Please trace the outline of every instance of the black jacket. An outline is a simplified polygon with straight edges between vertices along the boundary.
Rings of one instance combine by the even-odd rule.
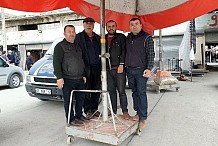
[[[111,65],[112,67],[116,67],[120,65],[120,64],[124,64],[125,62],[126,45],[126,39],[125,35],[124,35],[120,33],[115,33],[114,37],[113,37],[109,47],[108,42],[108,38],[107,40],[108,34],[106,36],[106,52],[110,54],[110,59]],[[107,61],[107,66],[108,64],[108,59]]]
[[[88,67],[89,69],[90,64],[88,52],[88,48],[86,44],[85,37],[86,33],[85,35],[85,31],[83,31],[79,33],[76,35],[76,43],[77,41],[80,45],[85,54],[84,57],[85,55],[85,63],[86,67]],[[98,46],[99,44],[98,48],[100,49],[97,51],[101,52],[101,51],[100,36],[93,32],[94,33],[94,37],[98,42]],[[100,57],[99,58],[100,60]]]
[[[82,50],[78,43],[71,43],[66,41],[66,39],[64,39],[64,40],[57,44],[54,49],[53,62],[54,69],[54,73],[57,78],[58,79],[62,78],[71,79],[79,79],[85,76],[85,68],[83,54]]]

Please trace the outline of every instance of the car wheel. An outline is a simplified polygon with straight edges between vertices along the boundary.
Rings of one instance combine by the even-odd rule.
[[[9,86],[11,88],[16,88],[20,86],[20,81],[21,83],[20,78],[20,76],[18,74],[14,74],[10,77]]]

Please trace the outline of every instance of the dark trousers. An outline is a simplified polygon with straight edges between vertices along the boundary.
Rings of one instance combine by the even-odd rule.
[[[128,106],[127,100],[127,96],[125,91],[126,81],[126,74],[125,72],[121,73],[117,73],[117,69],[113,69],[111,70],[107,70],[107,80],[108,90],[110,95],[113,111],[115,113],[117,113],[117,90],[118,90],[120,102],[121,108],[123,113],[126,112],[128,112],[127,106]]]
[[[87,76],[86,89],[89,90],[100,90],[101,80],[101,66],[99,65],[93,65],[95,66],[90,66],[89,73],[88,78]],[[84,111],[85,113],[90,112],[94,112],[99,109],[98,108],[100,93],[86,93],[86,95],[84,105]]]
[[[64,79],[64,85],[62,91],[63,89],[64,106],[66,119],[68,119],[68,115],[70,100],[71,91],[74,90],[81,90],[85,89],[85,87],[83,79]],[[70,122],[74,121],[76,117],[77,118],[81,118],[82,114],[82,107],[84,103],[85,94],[81,92],[74,92],[74,96],[76,101],[75,106],[75,116],[74,114],[73,105],[73,101],[71,107]]]
[[[126,69],[127,73],[128,82],[129,86],[130,87],[132,91],[133,103],[134,109],[137,113],[142,121],[147,119],[147,108],[148,110],[147,96],[146,92],[147,88],[147,82],[148,78],[143,77],[143,73],[145,69],[144,67],[140,68],[128,68]]]

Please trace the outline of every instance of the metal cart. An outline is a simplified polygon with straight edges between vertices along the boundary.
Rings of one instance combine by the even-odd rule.
[[[73,93],[76,92],[100,92],[101,94],[106,93],[108,98],[107,98],[109,105],[106,109],[110,111],[111,112],[111,116],[112,117],[108,118],[108,113],[107,116],[108,120],[105,121],[101,116],[104,109],[105,108],[99,106],[100,112],[101,113],[98,117],[91,119],[90,120],[90,121],[79,127],[74,126],[67,126],[66,129],[66,134],[68,135],[67,140],[67,144],[69,145],[73,143],[75,137],[78,137],[90,140],[92,140],[109,144],[113,145],[117,145],[121,143],[128,137],[132,134],[136,132],[138,127],[138,121],[128,120],[124,120],[121,116],[117,116],[113,113],[112,106],[110,101],[110,97],[107,91],[97,90],[73,90],[71,93],[69,109],[68,118],[68,125],[69,125],[70,113],[72,107],[71,107],[73,99]],[[103,101],[100,102],[103,104]]]

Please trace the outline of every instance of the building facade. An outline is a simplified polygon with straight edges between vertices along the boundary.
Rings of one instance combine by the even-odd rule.
[[[20,64],[19,66],[25,69],[25,65],[26,55],[27,52],[30,52],[34,59],[34,62],[41,58],[46,51],[54,40],[58,38],[63,37],[63,29],[65,25],[70,24],[74,25],[76,28],[77,32],[83,30],[82,23],[82,19],[83,21],[84,17],[75,13],[71,11],[66,11],[68,12],[46,14],[37,16],[27,16],[29,17],[23,16],[15,17],[15,16],[7,18],[6,18],[5,22],[6,28],[6,35],[7,51],[10,50],[14,51],[17,50],[20,52],[21,59]],[[4,49],[3,48],[3,42],[2,29],[1,29],[0,50],[6,50]],[[2,27],[0,23],[0,28],[3,28]]]

